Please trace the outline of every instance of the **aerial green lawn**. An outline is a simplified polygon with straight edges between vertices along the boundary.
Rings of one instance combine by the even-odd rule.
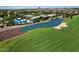
[[[37,29],[30,31],[29,31],[22,35],[9,39],[8,39],[4,41],[0,42],[0,51],[5,51],[9,52],[7,51],[18,52],[24,52],[22,51],[29,52],[74,52],[79,51],[79,16],[76,16],[72,19],[67,19],[64,21],[68,23],[68,28],[64,28],[60,30],[59,30],[52,28],[54,27],[50,28]]]

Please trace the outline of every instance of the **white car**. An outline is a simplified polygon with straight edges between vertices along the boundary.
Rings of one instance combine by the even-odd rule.
[[[31,23],[30,24],[34,22],[30,20],[27,20],[27,23]]]

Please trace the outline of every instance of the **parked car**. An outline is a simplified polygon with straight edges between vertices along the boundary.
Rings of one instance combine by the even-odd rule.
[[[38,22],[40,22],[40,20],[34,19],[32,19],[33,23]]]
[[[2,22],[0,25],[0,28],[4,28],[4,24]]]
[[[34,22],[31,20],[27,20],[28,25],[29,24],[32,24]]]

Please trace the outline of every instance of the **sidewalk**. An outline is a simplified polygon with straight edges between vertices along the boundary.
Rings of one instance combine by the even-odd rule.
[[[13,29],[25,26],[27,25],[16,25],[14,26],[10,26],[2,28],[0,28],[0,32],[1,32]]]

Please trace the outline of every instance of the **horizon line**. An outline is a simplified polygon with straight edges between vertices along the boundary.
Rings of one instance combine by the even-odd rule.
[[[79,8],[79,6],[0,6],[0,9],[28,9],[39,8],[39,7],[42,8]]]

